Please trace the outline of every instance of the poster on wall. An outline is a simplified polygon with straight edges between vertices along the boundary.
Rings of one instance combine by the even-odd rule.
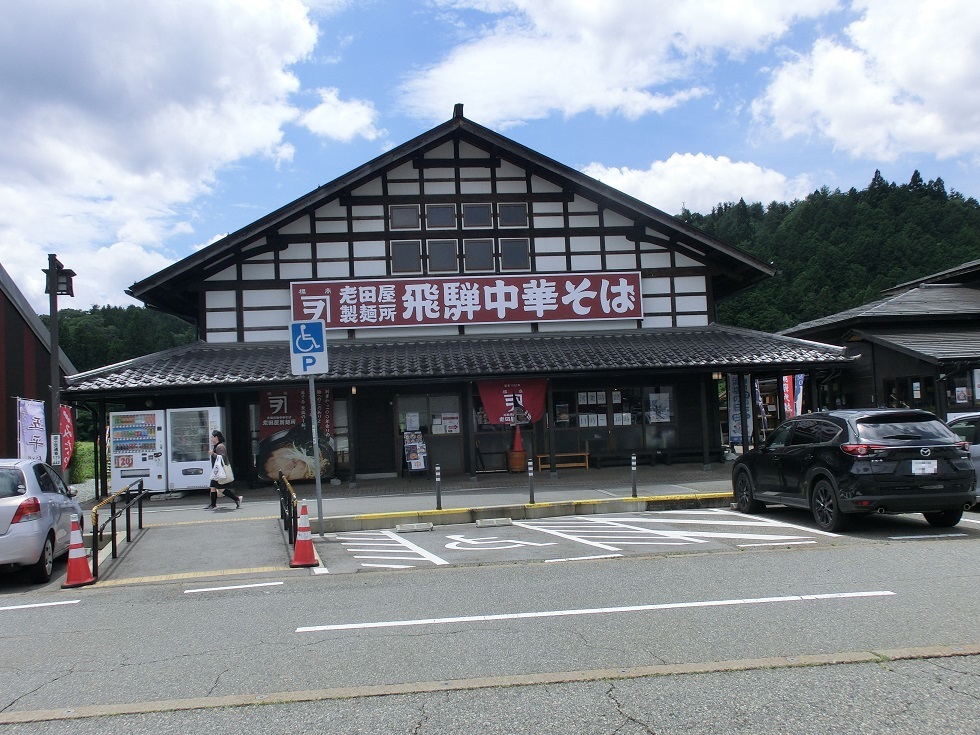
[[[461,431],[460,415],[457,411],[452,413],[446,413],[442,414],[442,423],[446,434],[459,434]]]
[[[427,448],[422,433],[418,431],[406,431],[404,434],[404,454],[407,467],[412,471],[418,471],[425,470],[427,466]]]
[[[17,398],[18,418],[18,457],[22,459],[34,459],[42,461],[47,461],[48,444],[46,432],[44,402],[27,399]]]
[[[652,392],[647,395],[647,404],[646,417],[648,423],[658,423],[671,422],[672,416],[670,401],[670,393],[656,393]]]
[[[261,392],[259,418],[259,450],[257,471],[260,478],[276,480],[280,471],[286,479],[292,481],[316,479],[316,462],[310,414],[309,390],[305,387]],[[331,391],[327,388],[316,388],[315,393],[318,441],[320,452],[320,479],[328,479],[334,476],[334,455],[332,401]]]
[[[980,369],[978,369],[973,371],[973,391],[974,401],[980,402]]]

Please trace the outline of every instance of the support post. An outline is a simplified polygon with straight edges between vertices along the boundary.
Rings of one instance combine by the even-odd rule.
[[[631,453],[631,474],[632,496],[633,498],[637,498],[637,457],[636,453]]]
[[[529,485],[529,504],[535,504],[534,489],[534,480],[533,459],[528,459],[527,466]]]

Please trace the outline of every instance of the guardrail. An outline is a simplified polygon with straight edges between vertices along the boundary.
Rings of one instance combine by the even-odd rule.
[[[278,479],[275,483],[279,493],[280,503],[280,516],[283,523],[283,527],[288,536],[288,541],[290,545],[295,545],[298,524],[297,503],[297,497],[290,483],[280,470],[278,475]]]
[[[98,575],[100,542],[107,525],[111,527],[111,538],[112,558],[118,558],[117,535],[117,519],[125,515],[126,542],[132,542],[132,526],[131,509],[134,505],[138,507],[137,519],[138,529],[143,529],[143,501],[151,493],[143,488],[143,480],[140,479],[95,505],[91,511],[92,545],[92,575],[97,581]],[[110,516],[99,526],[99,509],[108,505],[110,509]],[[121,502],[123,507],[117,507]]]

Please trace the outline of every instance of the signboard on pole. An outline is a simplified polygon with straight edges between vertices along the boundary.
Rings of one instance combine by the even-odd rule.
[[[291,322],[290,329],[291,372],[295,375],[306,375],[309,379],[309,390],[312,439],[314,455],[314,467],[321,468],[321,453],[319,443],[318,420],[315,396],[314,375],[328,373],[328,365],[325,323],[321,320]],[[315,472],[314,476],[316,488],[319,534],[322,538],[324,531],[321,472]]]
[[[325,322],[321,321],[295,321],[290,324],[291,371],[293,375],[306,376],[329,372],[328,363]]]

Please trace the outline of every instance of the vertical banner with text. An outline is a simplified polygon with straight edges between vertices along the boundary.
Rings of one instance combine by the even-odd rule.
[[[43,401],[17,398],[18,420],[18,457],[24,459],[36,459],[42,461],[47,461],[48,444],[45,421],[45,405]]]
[[[310,405],[308,388],[304,387],[260,392],[258,475],[267,479],[276,480],[280,471],[289,481],[313,479],[317,476],[312,427],[310,423]],[[329,388],[317,388],[315,394],[320,452],[320,477],[327,480],[334,475],[332,396]]]

